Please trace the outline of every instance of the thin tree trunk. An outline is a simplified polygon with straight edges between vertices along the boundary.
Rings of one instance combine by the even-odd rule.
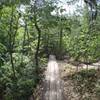
[[[13,17],[14,13],[13,15],[14,9],[12,5],[12,9],[11,18],[10,25],[8,34],[9,36],[9,50],[10,60],[12,68],[13,74],[14,79],[16,79],[15,70],[13,59],[13,47],[14,43],[13,45],[13,39],[12,35],[13,33],[12,29],[13,25]]]
[[[60,53],[59,51],[61,57],[62,55],[62,35],[63,37],[62,32],[62,27],[60,30],[60,38],[59,49]]]
[[[16,79],[15,69],[14,65],[13,60],[12,52],[10,52],[10,56],[11,62],[13,73],[14,79]]]
[[[60,17],[60,34],[59,47],[59,59],[62,59],[62,44],[63,32],[62,23],[62,19]]]
[[[25,39],[26,35],[26,31],[25,30],[23,37],[23,39],[22,50],[21,63],[22,65],[23,63],[23,59],[24,49],[25,41],[26,37]]]
[[[39,51],[41,38],[41,32],[38,27],[37,29],[37,26],[35,26],[38,32],[38,40],[36,49],[35,58],[36,62],[36,66],[39,67],[39,62],[37,61],[39,61],[38,57],[39,55]]]
[[[16,35],[18,30],[18,27],[20,15],[19,15],[16,22],[16,27],[13,37],[13,45],[14,47]]]
[[[36,65],[37,69],[36,67],[36,73],[38,73],[39,61],[39,57],[38,59],[39,53],[40,44],[41,38],[41,31],[37,23],[37,16],[36,11],[37,9],[35,4],[34,9],[34,21],[35,27],[37,31],[38,36],[36,49],[35,58]]]

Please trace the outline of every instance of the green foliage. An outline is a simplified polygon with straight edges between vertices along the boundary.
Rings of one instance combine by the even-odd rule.
[[[98,15],[96,19],[91,23],[90,24],[89,17],[89,13],[87,8],[85,6],[80,16],[72,15],[63,15],[64,9],[61,8],[56,6],[53,2],[49,1],[45,1],[43,6],[38,8],[39,9],[35,9],[34,4],[30,4],[30,0],[1,0],[0,3],[0,93],[0,99],[4,98],[6,100],[27,100],[29,96],[33,93],[36,86],[41,79],[41,75],[43,67],[46,66],[47,62],[47,58],[50,54],[54,54],[60,59],[67,55],[73,58],[78,61],[92,63],[96,61],[100,60],[100,16]],[[74,76],[75,79],[78,79],[76,84],[81,83],[81,89],[79,85],[79,91],[83,91],[85,89],[90,91],[93,92],[91,88],[91,87],[96,86],[96,90],[98,94],[96,95],[99,95],[99,84],[100,82],[98,81],[97,85],[93,85],[97,80],[96,81],[97,76],[95,75],[96,71],[92,70],[88,72],[84,71],[83,71]],[[51,14],[54,10],[56,14],[56,15]],[[39,66],[38,67],[35,60],[39,60],[37,61]],[[82,87],[86,87],[83,90]],[[98,8],[99,10],[99,6],[98,4]],[[60,10],[60,15],[59,13]],[[37,54],[37,59],[36,57]]]

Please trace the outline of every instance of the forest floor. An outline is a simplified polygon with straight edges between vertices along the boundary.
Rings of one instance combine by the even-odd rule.
[[[93,65],[88,65],[88,69],[87,70],[87,65],[83,64],[81,64],[78,68],[78,72],[77,70],[77,66],[74,65],[70,63],[69,64],[67,60],[63,60],[65,61],[57,61],[56,67],[51,69],[51,70],[48,71],[48,68],[53,67],[52,66],[54,62],[55,64],[55,60],[51,65],[51,62],[49,67],[48,66],[45,73],[44,74],[45,77],[44,77],[42,82],[38,86],[35,93],[36,97],[35,100],[100,100],[100,71],[96,70],[98,69],[98,65],[100,65],[100,62],[92,64]],[[51,91],[47,92],[47,87],[50,87],[48,88],[53,90],[50,92]],[[55,91],[56,96],[57,94],[59,95],[59,99],[57,99],[57,96],[55,97],[54,93]],[[54,83],[51,83],[50,82],[51,80],[52,82],[52,77],[55,80]],[[46,83],[46,79],[47,80],[50,79],[49,81],[49,83],[51,84]],[[57,71],[58,69],[57,73],[53,74],[55,72],[55,68],[56,68]],[[60,92],[56,93],[60,90],[62,91]],[[51,95],[47,96],[49,92],[49,94]],[[63,99],[60,97],[63,96]],[[58,79],[55,79],[56,77]],[[46,97],[48,98],[43,98]],[[52,71],[53,73],[51,73]],[[63,94],[62,92],[63,90]],[[57,84],[58,83],[60,84]],[[57,89],[58,87],[58,90]]]
[[[58,62],[60,67],[59,66],[61,73],[61,78],[64,82],[64,93],[66,100],[100,100],[100,71],[98,71],[98,65],[100,65],[100,62],[92,64],[93,65],[88,65],[88,69],[87,70],[87,65],[83,64],[81,64],[78,68],[78,69],[77,71],[77,66],[76,66],[72,64],[67,62],[67,60],[63,61],[60,61]]]

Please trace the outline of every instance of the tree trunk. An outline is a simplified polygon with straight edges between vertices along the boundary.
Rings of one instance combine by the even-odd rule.
[[[59,59],[62,59],[62,44],[63,32],[62,23],[62,19],[60,17],[60,32],[59,36],[60,34],[59,46]]]
[[[10,21],[9,31],[8,31],[8,36],[9,36],[9,55],[10,55],[10,62],[11,62],[12,70],[13,71],[13,78],[16,79],[16,75],[15,75],[15,67],[14,67],[14,63],[13,63],[13,47],[14,47],[14,41],[15,41],[15,37],[14,37],[15,35],[13,35],[13,30],[12,29],[13,29],[13,20],[15,20],[13,19],[14,13],[13,12],[14,12],[14,9],[12,5],[11,21]],[[17,30],[17,29],[16,30]],[[17,31],[16,31],[17,32]]]
[[[39,67],[39,58],[38,60],[39,52],[40,45],[41,37],[41,32],[39,28],[36,27],[38,26],[35,26],[38,32],[38,40],[36,49],[35,58],[36,62],[36,66]]]
[[[39,55],[39,51],[41,38],[41,31],[37,23],[37,17],[35,12],[34,19],[35,27],[37,31],[38,35],[38,37],[37,41],[38,39],[37,43],[35,56],[36,65],[37,69],[36,67],[36,73],[38,73],[39,61],[38,57]]]
[[[10,52],[10,57],[12,68],[13,72],[13,76],[15,80],[16,78],[15,69],[14,65],[13,60],[12,52]]]
[[[62,33],[62,29],[61,27],[60,34],[60,38],[59,49],[60,53],[59,51],[60,56],[62,56],[62,35],[63,37]]]

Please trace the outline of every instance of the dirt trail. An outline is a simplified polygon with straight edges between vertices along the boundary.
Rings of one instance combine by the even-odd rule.
[[[78,72],[90,70],[90,69],[94,69],[94,71],[97,70],[100,65],[100,62],[96,63],[91,64],[93,65],[88,65],[88,69],[87,70],[87,65],[83,64],[80,65],[78,69],[78,71],[77,70],[77,66],[73,65],[72,63],[68,63],[68,61],[67,60],[61,61],[56,61],[55,57],[54,55],[50,55],[47,67],[46,68],[45,77],[41,83],[38,87],[36,92],[37,96],[36,94],[36,99],[31,99],[34,100],[86,100],[84,99],[80,99],[81,96],[79,92],[75,92],[75,87],[77,90],[77,85],[75,85],[77,80],[76,78],[76,81],[72,79],[72,75],[79,75]],[[97,100],[99,99],[94,99],[95,98],[95,93],[90,94],[89,92],[89,95],[91,95],[93,99],[90,99],[93,100]],[[82,83],[79,83],[78,87],[81,86],[83,86]],[[97,73],[97,75],[99,78],[98,74],[99,76],[100,74]],[[86,79],[84,80],[87,80],[87,76]],[[84,83],[85,84],[85,81]],[[87,92],[86,93],[87,95]]]
[[[46,77],[45,78],[44,89],[43,96],[42,100],[64,100],[63,95],[62,91],[63,92],[62,82],[60,78],[60,74],[58,64],[54,55],[50,55],[48,65],[47,70],[45,74]]]

